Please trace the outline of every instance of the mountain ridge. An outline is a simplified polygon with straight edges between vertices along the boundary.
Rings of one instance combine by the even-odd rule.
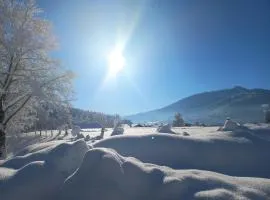
[[[236,86],[232,88],[212,91],[203,92],[186,97],[164,107],[146,112],[139,113],[132,115],[124,117],[135,122],[158,121],[172,121],[175,112],[180,112],[183,116],[185,120],[193,123],[198,121],[209,124],[218,124],[223,123],[226,117],[230,117],[235,119],[242,123],[253,122],[259,122],[263,121],[263,112],[261,106],[263,104],[270,104],[270,90],[257,88],[252,89],[248,89],[240,86]]]

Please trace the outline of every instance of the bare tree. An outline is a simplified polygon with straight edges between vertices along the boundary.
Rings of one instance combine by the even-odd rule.
[[[17,130],[23,129],[26,124],[30,125],[35,117],[35,111],[40,105],[45,103],[51,106],[67,106],[71,95],[71,82],[72,74],[61,68],[60,64],[48,55],[56,46],[55,38],[52,33],[50,23],[40,17],[41,10],[37,6],[34,0],[0,0],[0,155],[4,156],[5,150],[5,142],[6,134],[9,133],[10,128],[16,126]]]

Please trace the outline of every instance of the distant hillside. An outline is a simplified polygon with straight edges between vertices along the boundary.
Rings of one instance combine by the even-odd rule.
[[[247,89],[239,86],[230,89],[226,89],[217,91],[206,92],[198,94],[185,98],[163,108],[143,113],[140,113],[126,117],[134,122],[157,121],[172,121],[175,112],[180,112],[183,116],[186,121],[193,122],[201,122],[209,124],[218,124],[223,123],[226,117],[229,117],[238,121],[242,123],[251,122],[262,122],[264,118],[261,105],[264,104],[270,104],[270,90],[260,89]]]

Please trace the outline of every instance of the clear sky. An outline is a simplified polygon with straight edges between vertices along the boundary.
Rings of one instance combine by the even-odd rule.
[[[38,4],[45,12],[44,16],[53,23],[60,47],[54,55],[61,60],[64,66],[76,72],[75,89],[77,100],[73,103],[75,107],[109,113],[130,114],[162,107],[190,95],[200,92],[219,89],[228,88],[238,85],[249,88],[270,88],[270,1],[265,0],[151,0],[37,0]],[[107,80],[108,68],[108,54],[118,45],[122,46],[125,59],[125,66],[116,76]]]

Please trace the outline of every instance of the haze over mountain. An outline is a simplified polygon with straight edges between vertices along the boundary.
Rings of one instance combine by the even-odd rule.
[[[157,121],[169,121],[173,120],[174,115],[177,111],[181,113],[185,121],[192,122],[200,122],[210,124],[218,124],[223,123],[226,118],[228,117],[242,123],[253,122],[262,122],[264,119],[262,104],[270,104],[270,90],[262,89],[249,89],[238,86],[229,89],[207,92],[196,94],[180,100],[163,108],[147,112],[141,113],[136,114],[125,117],[126,118],[138,123],[138,122]]]

